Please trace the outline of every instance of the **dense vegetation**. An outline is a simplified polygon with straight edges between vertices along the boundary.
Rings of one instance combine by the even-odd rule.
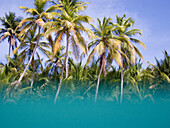
[[[79,100],[83,100],[98,99],[112,102],[133,101],[131,102],[153,101],[157,100],[164,101],[169,101],[170,91],[170,57],[166,51],[163,52],[165,58],[160,61],[156,59],[157,64],[155,65],[148,63],[148,67],[144,69],[142,65],[143,58],[136,44],[142,45],[145,49],[145,45],[134,36],[138,34],[142,35],[142,30],[133,28],[135,21],[131,18],[116,16],[116,23],[113,22],[111,18],[103,18],[103,20],[98,19],[98,27],[92,24],[93,19],[83,13],[89,3],[76,0],[58,0],[57,2],[48,0],[35,0],[34,2],[35,8],[19,7],[30,16],[25,19],[16,16],[15,13],[10,12],[0,19],[2,23],[2,27],[0,30],[0,42],[7,40],[9,44],[9,53],[7,58],[8,62],[7,64],[0,63],[0,103],[39,100],[50,100],[55,98],[55,103],[59,97],[59,99],[66,98],[70,101]],[[47,7],[48,2],[50,6],[51,7]],[[86,41],[90,39],[90,43]],[[84,26],[91,26],[88,28]]]

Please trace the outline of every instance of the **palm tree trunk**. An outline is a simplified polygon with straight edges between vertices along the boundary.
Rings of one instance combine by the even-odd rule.
[[[8,57],[11,57],[10,56],[11,52],[10,54],[11,48],[11,42],[9,42],[9,48]],[[8,58],[8,62],[7,66],[9,66],[9,58]]]
[[[8,56],[10,56],[11,52],[10,54],[11,50],[11,42],[9,42],[9,49]]]
[[[66,54],[65,58],[66,62],[64,66],[65,66],[66,72],[66,79],[68,76],[68,54],[69,42],[69,33],[67,33],[67,41]]]
[[[105,53],[103,53],[101,59],[101,63],[100,70],[97,83],[96,91],[95,98],[95,103],[97,100],[98,91],[99,87],[100,79],[103,68],[103,67],[105,63],[105,55],[106,57]]]
[[[65,67],[66,69],[66,79],[68,76],[67,72],[68,72],[67,68],[68,56],[69,40],[69,34],[67,34],[67,40],[66,53],[63,67],[62,68],[61,76],[60,81],[57,92],[55,96],[54,104],[55,103],[56,103],[60,90],[62,82],[64,70]]]
[[[102,71],[102,65],[100,68],[100,72],[98,78],[96,90],[95,99],[95,103],[97,100],[98,90],[99,88],[100,78]]]
[[[33,62],[33,72],[31,84],[31,87],[33,87],[34,80],[35,72],[35,64],[34,55],[32,60]]]
[[[121,92],[120,103],[122,103],[123,97],[123,68],[121,68]]]
[[[121,52],[121,90],[120,103],[122,103],[123,97],[123,67],[124,69],[123,60],[123,56]],[[125,51],[123,49],[124,45],[124,43],[122,47],[121,46],[121,51]]]
[[[64,66],[63,64],[61,75],[60,82],[55,96],[54,105],[56,103],[60,90],[62,82],[64,70]],[[65,61],[64,62],[65,64]]]
[[[104,53],[103,62],[103,70],[104,76],[105,78],[107,74],[106,67],[106,58]]]
[[[16,89],[19,85],[24,76],[24,74],[25,74],[28,67],[31,62],[37,47],[39,42],[40,36],[40,28],[39,26],[38,35],[37,42],[33,50],[33,52],[28,63],[20,77],[19,80],[18,80],[16,85],[15,88]]]

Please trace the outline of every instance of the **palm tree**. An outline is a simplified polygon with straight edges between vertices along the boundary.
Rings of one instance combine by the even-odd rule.
[[[8,39],[9,47],[8,57],[9,55],[10,57],[11,51],[11,46],[13,51],[16,46],[17,48],[17,40],[20,41],[20,40],[18,35],[20,31],[19,30],[17,27],[19,24],[21,20],[21,18],[20,17],[16,17],[15,13],[11,12],[8,13],[10,14],[5,14],[5,17],[1,18],[0,19],[1,23],[2,21],[2,26],[4,26],[4,28],[0,28],[0,42],[5,41],[3,40]]]
[[[19,27],[23,26],[24,24],[24,26],[21,31],[20,35],[20,37],[21,35],[24,40],[24,36],[26,36],[28,30],[35,26],[38,26],[37,42],[34,48],[31,56],[26,67],[25,68],[25,69],[21,75],[15,87],[16,88],[17,88],[21,81],[24,76],[25,73],[28,67],[32,60],[37,47],[39,43],[40,37],[41,29],[45,23],[46,20],[51,19],[54,17],[52,16],[56,13],[51,12],[53,11],[57,8],[53,6],[52,6],[46,10],[45,9],[46,5],[49,0],[35,0],[35,4],[34,2],[35,8],[29,8],[25,7],[21,6],[23,7],[19,7],[25,11],[23,12],[25,12],[31,16],[32,17],[29,17],[25,19],[20,22]]]
[[[71,71],[70,70],[71,74],[71,75],[73,79],[74,80],[78,82],[82,82],[87,80],[88,79],[87,76],[87,72],[88,70],[84,68],[83,69],[82,60],[79,61],[81,62],[75,63],[73,59],[69,58],[69,67]]]
[[[150,68],[152,72],[154,77],[155,77],[154,82],[154,84],[148,88],[152,89],[155,93],[156,91],[156,94],[162,94],[164,95],[160,95],[159,98],[163,98],[164,96],[164,99],[168,99],[166,98],[169,97],[170,85],[169,87],[170,83],[170,56],[167,51],[163,51],[164,57],[164,59],[159,60],[155,58],[156,60],[156,66],[150,63],[150,66],[153,66]]]
[[[23,63],[28,57],[28,62],[33,52],[34,47],[35,47],[38,36],[38,34],[36,35],[37,26],[35,26],[35,27],[31,29],[28,31],[26,36],[25,37],[25,38],[20,47],[21,52],[20,55],[19,55],[22,60]],[[37,67],[36,64],[35,58],[38,58],[38,60],[41,65],[40,64],[41,68],[41,72],[43,72],[43,67],[41,62],[40,55],[37,51],[36,53],[36,57],[35,55],[33,55],[31,63],[32,67],[32,72],[33,70],[32,76],[31,87],[33,87],[34,80],[36,67]],[[46,42],[39,42],[37,46],[37,50],[41,51],[43,54],[48,56],[49,51],[46,49],[49,49],[50,48],[48,43]],[[43,34],[41,33],[40,37],[42,37]]]
[[[96,39],[89,44],[89,48],[93,47],[93,49],[89,56],[89,57],[85,66],[86,67],[90,61],[90,60],[94,55],[97,52],[100,57],[99,59],[100,61],[100,69],[97,82],[96,92],[95,96],[95,100],[96,102],[97,98],[99,86],[100,79],[102,71],[103,71],[105,77],[106,75],[106,60],[112,61],[114,59],[112,59],[113,57],[120,66],[121,66],[120,59],[121,57],[120,52],[120,46],[119,48],[120,43],[119,40],[114,39],[112,33],[114,25],[112,25],[111,20],[111,18],[104,18],[102,23],[98,18],[98,23],[99,27],[97,28],[93,25],[92,25],[95,36],[96,34]]]
[[[18,79],[19,76],[21,72],[24,67],[24,64],[20,59],[18,54],[15,54],[12,58],[8,57],[7,56],[8,60],[8,64],[2,64],[1,62],[0,67],[1,71],[0,72],[0,81],[3,82],[3,81],[9,84],[10,84],[11,81],[16,81],[14,80]]]
[[[133,37],[134,35],[138,34],[142,35],[142,30],[138,29],[129,29],[134,26],[135,21],[131,18],[125,18],[125,14],[123,17],[120,17],[116,16],[117,23],[113,25],[115,25],[114,31],[116,35],[115,38],[121,41],[122,43],[121,47],[121,51],[129,58],[130,63],[135,64],[136,59],[136,55],[143,59],[143,57],[141,53],[139,51],[136,46],[133,45],[133,42],[141,45],[145,48],[146,46],[139,40]],[[122,67],[121,70],[121,91],[120,102],[122,102],[123,96],[123,70],[125,67],[125,63],[127,68],[128,63],[129,63],[127,59],[121,54]]]
[[[164,59],[159,61],[157,60],[159,59],[155,58],[156,60],[156,62],[158,70],[164,73],[169,77],[170,77],[170,56],[169,56],[167,51],[166,50],[162,53],[164,54]]]
[[[149,80],[153,79],[154,76],[149,72],[148,72],[144,69],[142,69],[142,65],[141,60],[140,58],[138,62],[137,60],[136,63],[131,65],[129,68],[124,71],[124,80],[126,84],[126,94],[123,94],[127,96],[125,97],[130,97],[128,96],[129,92],[131,94],[133,93],[138,95],[140,99],[140,100],[144,100],[147,95],[146,96],[147,92],[146,94],[147,89],[148,89],[150,88],[146,88],[146,81],[149,82]],[[142,85],[141,83],[142,81]],[[151,98],[151,95],[150,96]]]
[[[152,72],[155,77],[156,81],[156,84],[155,84],[151,86],[150,85],[150,89],[152,89],[159,85],[160,85],[161,81],[162,82],[164,83],[162,84],[164,88],[165,83],[168,83],[169,85],[170,81],[170,56],[169,56],[167,51],[166,50],[162,53],[164,53],[164,59],[161,59],[160,61],[156,58],[155,57],[156,62],[156,66],[152,64],[149,62],[149,66],[150,64],[151,68],[149,68]]]
[[[80,11],[83,11],[86,7],[84,2],[80,2],[76,0],[64,0],[60,1],[60,0],[58,2],[59,5],[62,9],[59,16],[55,21],[47,23],[46,25],[47,29],[48,27],[52,27],[47,30],[46,35],[46,37],[53,32],[57,33],[56,34],[56,42],[54,46],[54,54],[57,52],[61,45],[60,44],[61,41],[64,40],[63,37],[66,36],[66,42],[67,40],[66,47],[66,51],[64,63],[62,70],[60,81],[56,95],[55,99],[55,103],[56,102],[60,89],[62,82],[64,70],[64,67],[66,70],[66,79],[68,76],[68,70],[67,66],[68,62],[68,57],[69,47],[70,43],[71,43],[75,57],[75,58],[79,58],[80,51],[79,47],[85,53],[87,53],[87,45],[85,40],[82,36],[81,33],[83,32],[87,33],[90,38],[92,34],[92,33],[90,29],[85,28],[82,23],[89,23],[92,19],[89,17],[85,15],[80,15]]]
[[[55,80],[57,77],[58,77],[60,68],[62,69],[62,67],[64,60],[64,55],[66,55],[61,53],[63,52],[60,52],[64,50],[64,48],[60,48],[62,49],[60,50],[58,50],[56,54],[49,52],[48,54],[48,58],[45,63],[46,67],[45,71],[43,72],[46,73],[48,75],[53,76]]]

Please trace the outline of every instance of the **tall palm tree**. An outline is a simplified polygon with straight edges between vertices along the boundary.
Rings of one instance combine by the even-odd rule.
[[[25,37],[25,38],[20,46],[21,53],[19,54],[21,55],[19,55],[22,60],[23,63],[26,59],[26,62],[28,62],[31,56],[33,52],[34,47],[35,47],[38,36],[38,34],[36,34],[37,27],[35,26],[34,28],[30,29]],[[35,70],[36,66],[36,58],[38,58],[41,67],[41,72],[43,71],[43,67],[41,63],[40,54],[37,52],[39,51],[37,51],[35,55],[34,54],[31,62],[32,68],[33,73],[32,71],[32,76],[31,87],[33,87],[35,72],[36,68]],[[42,51],[41,52],[48,56],[49,51],[46,49],[49,49],[50,48],[48,42],[39,42],[37,46],[37,50]],[[42,37],[43,34],[41,33],[40,37]],[[28,61],[27,60],[28,58]]]
[[[21,21],[18,27],[20,27],[24,25],[24,26],[21,31],[20,35],[20,37],[21,35],[24,40],[24,36],[26,36],[28,30],[35,26],[38,26],[37,42],[34,48],[31,56],[26,67],[25,68],[25,69],[21,75],[15,87],[16,88],[17,88],[21,81],[24,76],[25,73],[28,67],[31,62],[37,47],[40,39],[41,28],[43,28],[43,24],[44,26],[46,20],[51,19],[52,19],[54,14],[53,11],[57,8],[53,6],[52,6],[49,8],[45,10],[46,5],[49,0],[35,0],[34,4],[35,6],[35,8],[29,8],[25,7],[21,6],[23,7],[19,7],[25,11],[23,12],[25,12],[31,16]]]
[[[97,82],[96,92],[95,97],[95,102],[97,99],[98,91],[99,87],[100,77],[103,70],[104,76],[106,76],[106,60],[112,61],[112,60],[113,57],[120,66],[121,66],[120,59],[121,57],[120,52],[120,41],[115,39],[112,33],[114,25],[112,24],[111,19],[112,18],[104,18],[102,23],[98,18],[98,28],[93,25],[92,25],[94,33],[96,37],[96,39],[89,44],[89,48],[91,48],[92,46],[93,49],[89,56],[89,57],[85,66],[87,66],[91,59],[94,55],[97,52],[100,57],[100,69]],[[110,58],[111,60],[109,60]]]
[[[47,23],[46,25],[47,29],[48,27],[52,27],[47,30],[46,34],[46,37],[53,32],[57,33],[56,34],[56,42],[54,46],[54,54],[56,53],[59,48],[60,50],[60,43],[65,39],[62,37],[66,36],[66,51],[64,65],[62,69],[61,77],[55,99],[55,103],[56,102],[60,89],[62,82],[64,70],[65,67],[66,71],[66,79],[68,76],[68,70],[67,66],[68,62],[68,57],[69,47],[70,43],[71,43],[75,57],[75,58],[79,58],[80,51],[80,47],[84,53],[87,53],[87,45],[85,39],[83,38],[81,33],[83,32],[87,33],[90,38],[92,34],[93,35],[90,29],[84,27],[82,23],[89,23],[92,19],[89,17],[85,15],[81,15],[79,11],[83,11],[87,6],[85,6],[86,3],[75,0],[59,0],[57,4],[62,8],[62,12],[61,10],[59,17],[52,22]]]
[[[18,35],[20,31],[19,30],[17,27],[19,24],[21,20],[21,17],[16,17],[15,13],[11,12],[8,13],[10,14],[5,14],[5,17],[0,18],[1,23],[2,21],[2,26],[5,28],[0,28],[0,42],[5,41],[3,40],[8,39],[9,46],[9,50],[8,54],[10,57],[11,50],[11,46],[13,51],[16,46],[17,48],[17,41],[21,41],[20,40]]]
[[[136,46],[134,46],[133,42],[142,45],[145,49],[146,47],[143,42],[133,37],[134,35],[138,34],[142,35],[142,30],[138,29],[131,29],[133,26],[135,22],[132,18],[124,18],[127,16],[123,15],[123,17],[116,16],[117,23],[113,25],[115,25],[114,31],[116,35],[115,38],[121,41],[122,43],[121,47],[121,51],[129,58],[129,62],[127,61],[127,60],[122,54],[121,57],[122,64],[121,73],[121,91],[120,102],[122,102],[123,96],[123,69],[125,68],[125,64],[127,68],[128,63],[131,62],[129,63],[135,64],[136,59],[136,55],[143,59],[143,57],[142,55]]]

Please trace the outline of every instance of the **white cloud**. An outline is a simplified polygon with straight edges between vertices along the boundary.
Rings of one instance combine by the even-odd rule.
[[[135,21],[135,26],[133,27],[141,29],[144,31],[143,36],[138,38],[143,41],[149,49],[145,50],[139,46],[139,48],[141,51],[146,61],[149,60],[153,63],[155,62],[154,59],[155,56],[159,57],[157,58],[163,57],[162,52],[162,50],[167,49],[165,50],[170,51],[170,47],[169,44],[170,40],[169,33],[158,32],[153,30],[154,27],[156,27],[151,24],[154,22],[159,22],[157,21],[151,21],[153,20],[147,18],[138,11],[136,7],[135,11],[134,9],[129,10],[131,9],[128,8],[127,10],[127,4],[123,2],[125,1],[115,0],[106,0],[108,1],[100,0],[85,0],[83,1],[88,1],[91,3],[87,9],[86,14],[94,18],[95,23],[93,24],[96,24],[96,18],[100,18],[102,20],[103,16],[108,17],[114,18],[113,19],[115,23],[115,18],[116,14],[121,16],[126,13],[127,17],[132,17]],[[2,1],[0,9],[1,9],[0,17],[3,16],[4,16],[5,12],[9,11],[13,11],[17,13],[17,15],[25,16],[24,15],[24,13],[17,7],[22,6],[31,6],[32,3],[33,5],[33,1],[17,0],[19,1],[8,0],[4,1]],[[5,47],[4,44],[0,44],[0,48]],[[1,52],[1,58],[5,55]],[[4,42],[3,42],[1,43],[6,43]]]

